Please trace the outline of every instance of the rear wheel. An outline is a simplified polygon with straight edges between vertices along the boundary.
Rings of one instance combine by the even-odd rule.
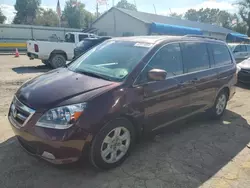
[[[219,119],[224,113],[227,105],[228,99],[228,93],[224,90],[220,92],[217,97],[214,105],[210,110],[210,115],[211,113],[212,118]]]
[[[57,68],[65,66],[66,62],[66,59],[64,55],[60,54],[54,54],[50,59],[50,64],[52,67],[53,68]]]
[[[135,133],[133,125],[127,120],[125,119],[116,119],[108,124],[100,130],[98,134],[96,135],[91,147],[90,152],[90,159],[93,165],[98,168],[105,169],[110,169],[119,166],[128,156],[132,146],[133,146],[135,137]]]

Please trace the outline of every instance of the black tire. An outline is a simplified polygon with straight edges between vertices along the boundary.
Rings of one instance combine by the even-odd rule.
[[[65,66],[66,64],[66,57],[64,55],[60,54],[53,54],[51,58],[50,59],[50,63],[51,67],[55,69],[61,67]]]
[[[91,145],[89,157],[92,164],[94,166],[99,169],[105,169],[105,170],[114,168],[118,166],[123,163],[126,158],[128,157],[132,147],[133,147],[135,139],[135,131],[133,126],[129,120],[122,118],[121,118],[113,120],[106,125],[98,132],[93,141]],[[130,135],[130,143],[126,152],[123,153],[125,153],[119,160],[112,163],[109,163],[104,160],[101,153],[101,148],[102,150],[104,145],[103,143],[106,136],[111,134],[113,129],[121,127],[122,127],[129,131]],[[118,148],[118,151],[115,151],[116,155],[119,150]],[[110,159],[111,157],[111,152],[110,154]],[[121,133],[120,136],[122,136]]]
[[[41,60],[43,64],[48,65],[49,63],[49,61],[47,60]]]
[[[222,90],[217,96],[214,104],[212,108],[208,111],[211,117],[211,118],[216,119],[220,119],[223,115],[225,111],[227,105],[228,99],[228,92],[226,90]],[[218,110],[217,106],[219,102],[219,100],[223,99],[221,98],[225,98],[225,104],[224,104],[222,108],[221,106],[221,110]]]
[[[50,61],[48,60],[42,60],[42,63],[46,65],[47,67],[51,68]]]

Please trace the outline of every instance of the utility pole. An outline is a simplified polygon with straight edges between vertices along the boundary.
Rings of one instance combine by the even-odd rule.
[[[99,12],[98,1],[96,4],[96,15],[98,19],[99,16]]]
[[[157,14],[155,5],[153,4],[154,9],[155,13],[156,14]]]
[[[170,14],[172,14],[171,8],[169,8]]]
[[[116,6],[115,5],[115,0],[112,0],[112,7]]]
[[[134,4],[137,9],[136,0],[134,0]]]

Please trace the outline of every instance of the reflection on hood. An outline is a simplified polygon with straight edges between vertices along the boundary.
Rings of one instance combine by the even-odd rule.
[[[250,69],[250,58],[247,59],[238,64],[239,67],[243,69]]]

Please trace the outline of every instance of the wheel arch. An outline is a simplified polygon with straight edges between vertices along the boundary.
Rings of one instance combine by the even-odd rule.
[[[143,125],[138,122],[139,121],[134,118],[134,117],[124,114],[125,115],[121,115],[120,118],[123,118],[128,120],[133,126],[135,131],[136,137],[136,138],[140,138],[142,134],[144,129]]]
[[[67,60],[68,60],[67,53],[65,51],[61,50],[53,50],[50,55],[49,60],[53,55],[58,54],[63,55],[66,59]]]
[[[228,86],[225,86],[221,88],[217,94],[218,97],[218,94],[222,92],[223,91],[225,91],[227,93],[227,97],[231,96],[230,95],[230,90]]]

